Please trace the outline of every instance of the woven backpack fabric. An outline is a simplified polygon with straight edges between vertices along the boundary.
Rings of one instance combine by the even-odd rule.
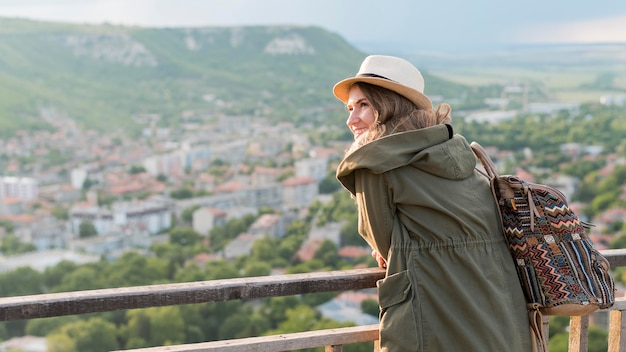
[[[490,186],[499,211],[504,234],[507,240],[527,302],[533,328],[539,339],[547,345],[541,330],[541,314],[573,316],[586,315],[600,308],[609,308],[615,303],[615,290],[614,281],[609,272],[610,267],[607,259],[595,249],[587,233],[588,225],[580,221],[577,215],[571,210],[565,197],[560,191],[550,186],[526,182],[517,176],[507,175],[500,176],[496,171],[495,166],[483,148],[477,142],[472,142],[471,147],[484,168],[490,181]]]

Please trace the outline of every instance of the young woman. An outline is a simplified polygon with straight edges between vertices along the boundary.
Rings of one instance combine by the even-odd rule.
[[[374,55],[364,60],[356,76],[338,82],[334,88],[334,95],[344,103],[349,113],[347,124],[356,138],[338,167],[337,178],[356,200],[359,220],[359,232],[372,248],[380,266],[387,268],[386,277],[377,283],[381,308],[380,323],[380,343],[383,351],[532,351],[532,343],[525,301],[512,259],[502,233],[496,207],[485,177],[475,171],[476,159],[465,138],[452,132],[450,105],[441,104],[434,111],[430,99],[423,94],[424,82],[420,71],[406,60],[395,57]]]

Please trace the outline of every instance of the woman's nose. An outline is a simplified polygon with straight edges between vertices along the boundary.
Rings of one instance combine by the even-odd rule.
[[[356,113],[355,114],[355,110],[352,110],[349,114],[348,118],[346,122],[347,125],[349,126],[354,124],[358,122],[359,119]]]

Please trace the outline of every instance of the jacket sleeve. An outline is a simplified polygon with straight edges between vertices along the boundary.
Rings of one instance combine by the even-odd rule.
[[[392,195],[386,179],[385,174],[374,174],[366,170],[357,170],[355,176],[355,186],[358,211],[358,227],[359,233],[370,245],[375,250],[387,260],[389,248],[390,248],[393,223],[393,217],[395,213],[395,207],[392,201]]]

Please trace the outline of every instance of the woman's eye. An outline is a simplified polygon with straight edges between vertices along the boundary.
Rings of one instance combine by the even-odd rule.
[[[368,103],[364,102],[363,101],[360,105],[361,108],[366,108],[370,105]]]

